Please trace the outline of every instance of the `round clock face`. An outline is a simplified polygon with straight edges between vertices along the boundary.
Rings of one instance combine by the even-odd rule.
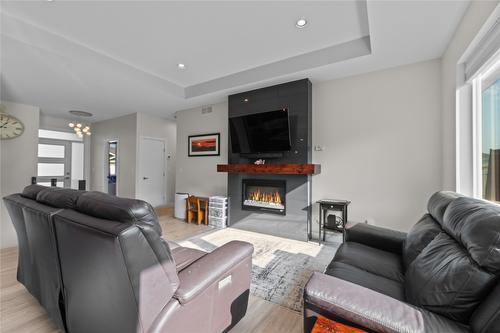
[[[24,131],[24,125],[16,118],[12,116],[5,114],[0,114],[0,139],[10,139],[15,138],[21,135]]]

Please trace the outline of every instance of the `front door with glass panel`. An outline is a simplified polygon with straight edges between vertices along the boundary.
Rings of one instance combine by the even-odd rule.
[[[57,187],[63,187],[67,188],[71,187],[71,142],[63,140],[40,138],[38,146],[37,184],[51,186],[51,179],[56,179]]]

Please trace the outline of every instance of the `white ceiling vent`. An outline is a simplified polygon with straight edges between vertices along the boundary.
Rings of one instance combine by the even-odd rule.
[[[207,114],[212,112],[213,110],[212,111],[212,106],[204,106],[206,107],[202,107],[202,109],[201,113],[203,114]]]

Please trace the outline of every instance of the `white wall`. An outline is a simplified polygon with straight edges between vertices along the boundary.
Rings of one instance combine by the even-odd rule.
[[[25,186],[30,184],[32,176],[36,175],[37,152],[38,146],[39,108],[34,106],[7,102],[1,102],[6,108],[6,112],[14,116],[23,122],[25,128],[24,132],[21,136],[14,139],[0,141],[0,179],[1,197],[14,193],[20,193]],[[8,213],[2,201],[1,205],[0,240],[0,247],[3,248],[17,245],[17,237]]]
[[[322,164],[322,174],[313,177],[313,200],[324,198],[345,198],[353,201],[350,207],[350,219],[354,221],[364,221],[401,230],[407,230],[423,214],[428,197],[441,188],[442,179],[440,97],[440,60],[435,60],[342,79],[313,84],[313,144],[325,146],[325,151],[313,152],[313,162]],[[187,158],[187,135],[194,134],[221,132],[222,153],[227,154],[227,102],[216,106],[213,113],[202,116],[200,108],[177,112],[177,182],[176,191],[194,193],[202,195],[225,194],[227,181],[225,174],[218,174],[215,170],[216,163],[226,163],[227,155],[217,158]]]
[[[313,161],[322,165],[322,173],[313,177],[313,201],[323,198],[337,198],[353,200],[348,212],[352,221],[368,221],[374,224],[407,231],[425,211],[428,198],[434,192],[440,190],[442,182],[441,101],[440,60],[424,62],[332,81],[313,83],[313,144],[324,146],[325,150],[320,152],[313,151]],[[213,113],[202,115],[200,108],[177,112],[177,156],[176,191],[202,195],[227,194],[227,174],[216,172],[216,163],[227,163],[227,103],[215,104]],[[187,157],[187,136],[202,133],[221,132],[221,157]]]
[[[176,122],[162,118],[141,113],[137,113],[137,150],[137,156],[140,156],[141,142],[141,137],[145,137],[162,139],[166,141],[166,158],[165,163],[167,170],[166,176],[167,186],[165,190],[167,206],[173,206],[175,190],[176,140]],[[140,161],[137,159],[137,170],[139,175]],[[136,187],[138,190],[138,186],[139,176],[136,178]],[[140,197],[140,192],[135,195]]]
[[[177,112],[177,147],[176,170],[176,192],[186,192],[191,194],[204,196],[217,195],[227,195],[227,173],[218,173],[216,170],[216,164],[226,164],[228,159],[228,107],[227,103],[220,103],[212,106],[213,112],[205,114],[201,114],[201,107],[193,109]],[[220,140],[221,140],[220,149],[221,153],[220,156],[208,157],[188,157],[188,135],[208,134],[209,133],[221,133]]]
[[[456,140],[456,100],[457,78],[457,66],[459,59],[499,2],[497,1],[472,1],[441,59],[442,111],[442,136],[443,154],[442,185],[443,189],[456,190],[456,171],[457,173],[456,152],[457,147]]]
[[[324,151],[313,151],[313,162],[323,165],[321,174],[313,177],[313,201],[323,198],[335,198],[351,200],[349,220],[361,222],[366,220],[370,223],[404,231],[409,229],[425,211],[426,203],[430,195],[441,188],[441,179],[440,60],[433,60],[313,85],[313,144],[324,146]]]
[[[106,178],[107,174],[106,165],[106,152],[107,142],[111,140],[118,140],[118,155],[117,162],[118,166],[117,187],[117,195],[122,197],[135,198],[136,188],[136,163],[137,141],[137,113],[124,116],[99,122],[92,123],[91,156],[91,171],[90,175],[91,181],[90,189],[107,193],[107,185]]]
[[[60,131],[74,132],[73,131],[70,127],[69,129],[68,123],[74,119],[69,118],[57,117],[45,114],[44,113],[42,109],[40,116],[40,123],[39,128],[42,129]]]

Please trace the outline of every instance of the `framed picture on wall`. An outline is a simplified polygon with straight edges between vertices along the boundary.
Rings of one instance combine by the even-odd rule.
[[[220,156],[220,133],[211,133],[213,134],[193,135],[188,137],[188,157],[203,156]]]

